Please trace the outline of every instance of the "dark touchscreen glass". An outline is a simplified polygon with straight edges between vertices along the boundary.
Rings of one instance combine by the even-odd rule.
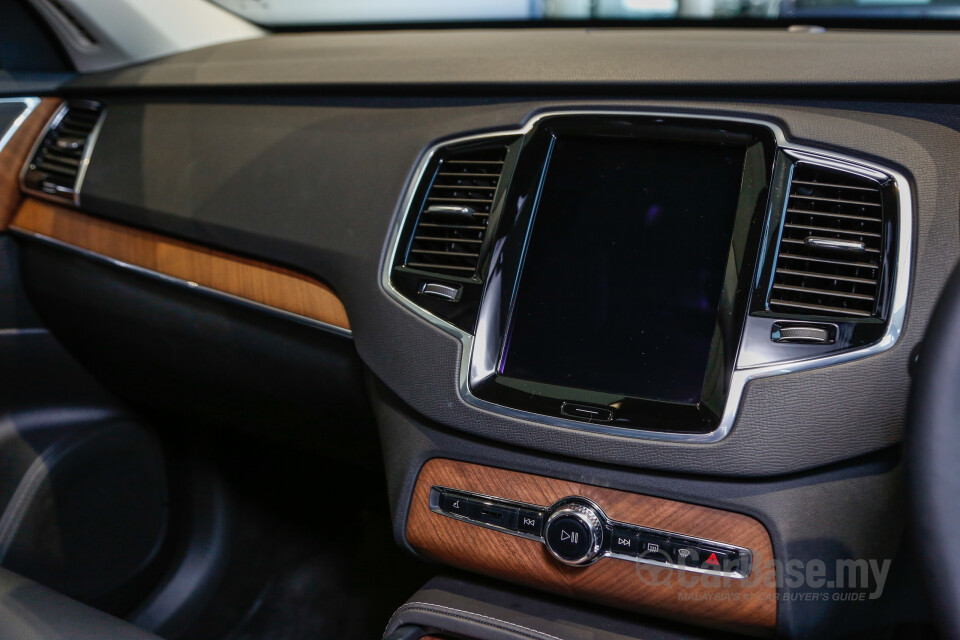
[[[696,403],[700,398],[711,350],[744,167],[745,147],[683,142],[667,142],[595,137],[561,137],[553,145],[523,265],[499,367],[500,375],[555,385],[679,403]]]

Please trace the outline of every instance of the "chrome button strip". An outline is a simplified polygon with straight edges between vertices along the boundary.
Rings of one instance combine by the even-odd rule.
[[[435,485],[430,490],[429,507],[434,513],[484,528],[542,543],[550,550],[545,537],[549,523],[559,514],[565,514],[573,507],[589,510],[596,519],[595,524],[592,517],[584,515],[584,524],[589,527],[599,526],[602,540],[588,558],[573,563],[558,557],[561,562],[574,566],[585,566],[605,557],[609,557],[636,563],[735,579],[745,579],[751,575],[754,561],[753,552],[749,549],[704,538],[690,536],[630,523],[610,519],[596,503],[581,496],[569,496],[561,499],[549,506],[536,505],[473,492]],[[654,556],[619,553],[611,550],[611,537],[614,530],[656,538],[660,538],[692,547],[702,547],[738,557],[737,569],[729,571],[675,563]],[[539,535],[479,520],[466,515],[445,510],[442,506],[445,497],[472,501],[475,505],[514,508],[520,511],[536,511],[548,515]]]

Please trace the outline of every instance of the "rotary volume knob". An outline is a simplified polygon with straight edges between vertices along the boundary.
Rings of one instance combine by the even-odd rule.
[[[580,503],[571,503],[560,507],[548,518],[544,530],[544,539],[547,548],[552,555],[565,564],[576,566],[588,565],[598,558],[602,544],[603,526],[597,511],[589,505]]]

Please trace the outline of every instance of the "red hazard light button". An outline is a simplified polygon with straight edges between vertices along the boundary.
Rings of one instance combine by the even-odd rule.
[[[702,549],[700,553],[701,564],[700,565],[701,569],[706,569],[714,571],[736,571],[737,557],[734,553],[721,550]]]

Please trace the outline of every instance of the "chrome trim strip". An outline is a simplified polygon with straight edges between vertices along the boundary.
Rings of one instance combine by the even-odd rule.
[[[470,217],[477,213],[472,207],[451,205],[431,205],[426,209],[426,213],[437,214],[449,214]]]
[[[101,104],[90,102],[90,104],[98,104],[101,108],[101,112],[96,123],[91,131],[90,135],[85,145],[74,188],[74,202],[75,206],[79,207],[81,202],[81,191],[89,166],[92,154],[104,123],[107,112],[107,108]]]
[[[860,241],[855,241],[809,236],[804,241],[805,244],[819,248],[845,250],[861,252],[866,251],[866,246],[864,242]]]
[[[80,207],[80,191],[86,175],[94,148],[104,122],[107,109],[101,103],[87,100],[70,100],[63,103],[48,121],[32,147],[21,170],[19,178],[21,190],[26,193],[61,205],[66,204],[71,204],[75,207]],[[86,143],[80,161],[71,199],[59,198],[54,195],[30,188],[25,185],[24,179],[33,158],[50,129],[56,126],[66,114],[71,105],[78,105],[99,106],[101,111]]]
[[[26,120],[41,102],[39,98],[35,97],[25,97],[21,98],[0,98],[0,104],[13,103],[20,103],[24,105],[24,109],[20,113],[0,136],[0,152],[3,149],[19,128]]]
[[[38,335],[48,334],[49,332],[46,328],[38,327],[34,327],[30,328],[10,328],[0,329],[0,338],[11,336]]]
[[[437,485],[430,488],[442,493],[462,495],[472,500],[481,501],[490,506],[505,506],[542,512],[543,520],[541,531],[545,530],[550,515],[570,502],[586,502],[599,514],[604,535],[609,529],[620,528],[666,537],[678,538],[689,541],[694,545],[700,544],[713,546],[730,551],[748,559],[748,569],[746,573],[725,571],[716,571],[654,560],[618,553],[604,548],[589,565],[605,557],[610,557],[636,563],[734,579],[745,579],[751,575],[754,562],[753,550],[708,539],[615,520],[608,517],[600,506],[588,498],[581,496],[566,496],[547,506],[533,504]],[[544,537],[488,523],[445,511],[431,503],[428,509],[437,514],[477,526],[542,543],[546,548],[546,542]]]
[[[104,263],[156,280],[201,293],[205,295],[269,313],[280,318],[291,320],[347,338],[352,338],[351,330],[327,323],[292,312],[228,293],[189,281],[115,259],[44,235],[11,227],[10,232],[23,237],[39,241],[83,256]]]
[[[444,140],[428,147],[420,159],[407,186],[393,223],[381,264],[381,286],[389,296],[420,317],[460,340],[462,345],[458,390],[464,402],[476,408],[512,418],[576,430],[633,438],[693,444],[715,443],[726,437],[734,426],[746,384],[753,379],[802,371],[847,362],[881,353],[895,344],[901,334],[906,311],[913,241],[913,207],[909,182],[901,173],[886,167],[841,154],[790,143],[779,126],[764,120],[721,115],[706,115],[648,111],[596,110],[559,110],[537,113],[519,129],[499,131]],[[897,188],[899,200],[896,269],[889,323],[882,338],[872,345],[839,353],[773,364],[759,364],[745,369],[738,364],[732,373],[724,412],[717,428],[709,433],[695,434],[652,431],[567,420],[506,407],[476,398],[470,391],[468,382],[474,346],[474,337],[416,305],[394,289],[390,281],[390,273],[396,257],[400,233],[410,213],[415,193],[432,158],[439,149],[448,145],[510,135],[525,136],[541,119],[562,115],[627,115],[702,120],[723,120],[767,127],[775,136],[777,147],[795,159],[859,174],[877,180],[892,180]]]

